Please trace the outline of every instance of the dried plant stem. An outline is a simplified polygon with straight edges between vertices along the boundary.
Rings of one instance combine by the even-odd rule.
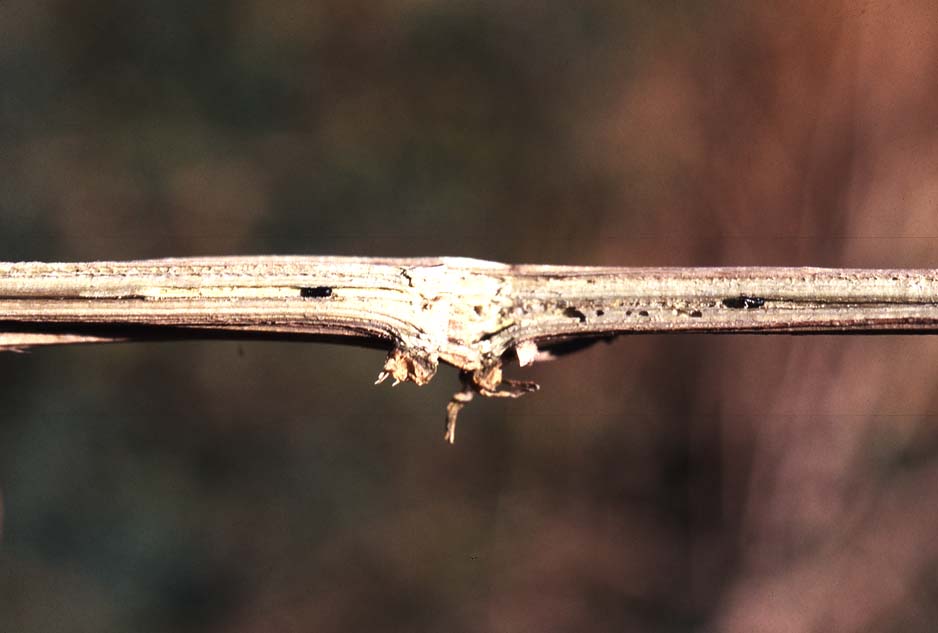
[[[443,361],[466,372],[471,389],[484,395],[517,396],[536,387],[501,379],[502,358],[514,351],[523,365],[578,340],[628,333],[675,332],[777,333],[812,332],[847,333],[879,331],[924,332],[938,331],[938,270],[870,270],[802,268],[604,268],[502,264],[462,258],[392,259],[329,257],[239,257],[79,263],[0,263],[0,350],[20,350],[40,345],[187,338],[244,337],[329,339],[391,349],[381,376],[424,385]],[[456,413],[469,400],[467,395],[451,402],[447,440],[454,438]]]

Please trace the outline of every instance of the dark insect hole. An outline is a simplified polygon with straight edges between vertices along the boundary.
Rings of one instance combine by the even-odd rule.
[[[300,296],[304,298],[321,298],[330,297],[333,291],[331,287],[320,286],[318,287],[308,287],[300,288]]]
[[[765,303],[765,299],[756,297],[752,297],[744,295],[740,295],[739,297],[731,297],[722,300],[723,305],[732,309],[750,309],[762,307]]]
[[[563,310],[564,316],[572,318],[577,318],[580,323],[585,323],[587,319],[586,315],[581,311],[573,307],[569,307]]]

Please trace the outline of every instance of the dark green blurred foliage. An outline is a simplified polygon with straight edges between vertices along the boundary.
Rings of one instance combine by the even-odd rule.
[[[929,501],[937,481],[932,338],[782,338],[632,337],[514,373],[539,381],[545,389],[518,401],[479,401],[465,409],[455,447],[442,445],[442,411],[458,380],[446,369],[426,388],[370,386],[383,360],[379,352],[330,346],[220,342],[54,349],[0,357],[0,631],[786,631],[931,631],[936,615],[936,512]],[[7,0],[0,4],[0,260],[57,260],[258,253],[470,256],[510,261],[622,265],[721,265],[936,266],[938,12],[931,3],[557,2],[397,2]]]

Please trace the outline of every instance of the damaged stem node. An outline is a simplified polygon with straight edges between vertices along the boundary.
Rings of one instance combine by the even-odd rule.
[[[474,371],[460,371],[461,389],[453,395],[446,409],[446,428],[444,439],[452,445],[455,441],[455,433],[458,414],[473,398],[476,392],[485,397],[514,398],[539,390],[539,385],[533,382],[507,379],[503,376],[501,360],[495,360],[484,367]],[[432,360],[396,347],[389,354],[375,384],[380,384],[390,377],[394,379],[392,386],[408,381],[421,385],[426,384],[435,374],[437,366]],[[533,357],[527,364],[533,363]]]
[[[19,351],[45,345],[209,338],[255,338],[340,341],[392,348],[377,381],[428,383],[442,362],[462,371],[463,386],[448,405],[446,441],[454,440],[457,414],[476,393],[489,397],[516,397],[538,389],[533,383],[503,379],[502,364],[513,352],[522,367],[625,333],[856,333],[873,332],[918,333],[938,331],[938,269],[709,268],[638,268],[513,265],[463,258],[282,257],[272,256],[57,263],[30,262],[0,263],[0,350]]]

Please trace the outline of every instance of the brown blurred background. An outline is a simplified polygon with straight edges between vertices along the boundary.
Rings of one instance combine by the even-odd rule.
[[[644,337],[627,338],[514,374],[541,382],[542,392],[517,401],[475,402],[463,413],[457,445],[442,443],[442,410],[457,381],[446,369],[427,388],[371,386],[383,358],[379,352],[321,345],[222,342],[61,348],[0,357],[0,632],[525,631],[931,632],[938,617],[938,448],[935,337]],[[936,267],[938,243],[938,6],[933,2],[563,2],[212,0],[4,0],[0,5],[0,260],[74,260],[261,253],[470,256],[516,262],[628,265],[791,265]]]

